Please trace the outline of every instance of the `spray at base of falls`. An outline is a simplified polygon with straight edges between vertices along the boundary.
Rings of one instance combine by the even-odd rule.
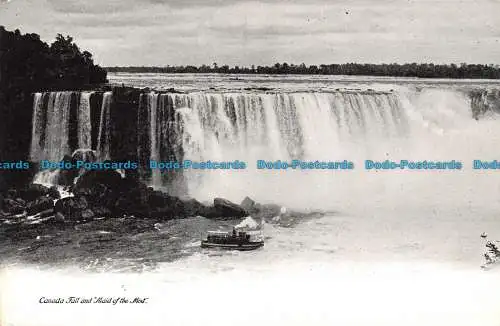
[[[137,108],[129,114],[138,118],[118,123],[117,118],[121,112],[120,101],[113,92],[59,92],[35,94],[31,154],[33,160],[49,159],[57,162],[81,146],[91,146],[100,160],[114,160],[133,155],[143,168],[140,172],[142,180],[177,195],[187,194],[200,200],[209,200],[219,195],[237,202],[248,195],[258,200],[279,202],[288,206],[333,206],[351,201],[355,198],[381,198],[399,187],[407,188],[411,183],[418,188],[436,176],[428,174],[417,178],[415,174],[393,175],[386,174],[383,178],[363,170],[363,160],[407,159],[432,160],[475,159],[482,155],[492,156],[487,147],[496,131],[494,127],[495,115],[477,121],[472,118],[472,101],[465,92],[449,89],[427,89],[417,92],[402,87],[395,92],[373,92],[369,91],[269,93],[241,92],[197,92],[182,94],[152,92],[139,94]],[[356,162],[355,170],[349,172],[313,171],[293,171],[281,172],[256,170],[256,160],[272,161],[277,160],[289,161],[293,159],[333,161],[349,160]],[[248,162],[248,169],[241,171],[220,171],[192,170],[166,172],[148,168],[149,160],[160,161],[229,161],[238,160]],[[136,147],[116,150],[116,144],[126,143]],[[448,176],[439,175],[434,181],[443,182]],[[302,193],[295,188],[299,186],[310,191]],[[52,176],[44,181],[54,181]]]

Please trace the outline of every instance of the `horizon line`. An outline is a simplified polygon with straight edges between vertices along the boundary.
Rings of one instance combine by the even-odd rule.
[[[240,65],[217,64],[217,68],[212,65],[214,64],[178,64],[156,65],[102,65],[103,68],[165,68],[188,67],[207,67],[211,69],[219,69],[223,67],[236,68],[245,68],[252,69],[252,66],[256,67],[274,67],[278,64],[281,65],[286,64],[289,66],[299,67],[303,66],[308,67],[317,66],[315,67],[340,65],[372,65],[376,66],[389,65],[423,65],[446,66],[450,66],[454,65],[458,67],[463,66],[470,66],[474,65],[500,68],[500,63],[473,63],[463,62],[459,63],[453,62],[445,63],[423,62],[409,62],[399,63],[395,62],[389,63],[380,63],[358,62],[329,63],[313,64],[308,64],[300,63],[300,64],[284,62],[275,62],[277,63],[264,65],[260,64]]]

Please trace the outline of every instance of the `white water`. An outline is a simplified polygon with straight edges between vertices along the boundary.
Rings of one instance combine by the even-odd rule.
[[[45,146],[45,153],[49,154],[48,159],[55,161],[61,159],[69,150],[68,144],[70,107],[71,103],[71,92],[62,92],[60,93],[50,94],[47,112],[47,124]]]
[[[30,151],[30,155],[31,159],[37,159],[41,154],[39,153],[43,150],[43,146],[40,143],[40,134],[45,126],[42,126],[42,121],[44,113],[43,108],[43,93],[36,93],[34,96],[33,114],[32,125],[32,139]]]
[[[384,172],[367,172],[363,170],[364,160],[406,159],[411,160],[461,160],[469,169],[473,159],[496,159],[488,146],[493,145],[497,138],[495,115],[477,121],[472,119],[471,102],[464,89],[439,88],[432,87],[419,91],[411,87],[383,85],[383,89],[392,88],[393,92],[371,91],[307,92],[194,92],[187,94],[146,94],[148,121],[144,126],[149,142],[141,145],[148,149],[138,148],[136,153],[149,152],[149,159],[157,161],[190,159],[196,161],[245,161],[249,167],[242,171],[185,171],[183,177],[187,180],[188,194],[200,200],[210,200],[218,195],[238,202],[248,195],[260,201],[278,202],[288,206],[333,209],[360,196],[363,191],[379,194],[381,183],[393,187],[411,182],[411,189],[418,185],[414,181],[430,178],[438,182],[452,172],[441,173],[435,179],[436,171],[427,173],[391,171],[382,180],[376,176]],[[62,156],[73,152],[68,143],[69,116],[71,93],[67,92],[36,94],[34,104],[34,124],[31,157],[41,159],[61,160]],[[295,159],[332,161],[352,160],[355,164],[355,171],[256,171],[256,160],[276,161]],[[110,145],[114,136],[111,114],[112,92],[103,93],[96,149],[100,160],[111,159]],[[90,101],[91,93],[85,92],[80,95],[77,111],[77,132],[79,148],[91,147]],[[169,189],[176,186],[175,181],[167,176],[172,173],[154,169],[148,182],[153,186]],[[296,196],[295,184],[312,190]],[[458,151],[455,145],[460,143],[468,145]],[[43,108],[43,98],[48,96],[48,106]],[[352,182],[353,178],[357,180],[363,179],[367,182]],[[44,108],[48,118],[44,121]],[[131,133],[130,138],[139,136]]]
[[[90,98],[94,92],[80,92],[76,108],[71,106],[72,96],[76,96],[76,92],[51,92],[47,93],[36,93],[34,97],[32,137],[30,155],[31,160],[39,162],[43,160],[57,162],[63,159],[64,155],[71,155],[73,151],[70,147],[69,139],[71,110],[76,110],[76,119],[78,148],[83,149],[90,149],[92,145],[91,107],[90,102]],[[33,182],[49,186],[56,185],[59,174],[59,170],[50,170],[44,170],[36,174]],[[108,112],[110,103],[110,93],[104,96],[106,101],[103,105],[104,112]],[[43,105],[47,99],[47,106]],[[107,119],[102,123],[107,123]]]
[[[375,139],[384,141],[403,138],[407,129],[405,111],[396,94],[374,93],[347,93],[191,93],[187,95],[174,94],[170,95],[152,93],[148,94],[148,110],[150,119],[151,159],[157,161],[163,156],[159,145],[161,137],[171,128],[171,116],[157,113],[167,111],[166,105],[172,105],[176,111],[173,136],[168,139],[174,147],[182,147],[184,160],[245,161],[249,166],[248,171],[222,171],[212,172],[186,171],[185,175],[188,180],[189,194],[200,199],[207,199],[219,195],[229,195],[232,199],[240,200],[246,195],[258,196],[258,185],[266,184],[265,180],[255,182],[250,189],[234,192],[235,187],[247,187],[248,179],[258,179],[267,173],[254,172],[257,159],[270,160],[290,160],[294,158],[318,160],[348,159],[355,154],[370,148],[370,141]],[[152,177],[152,185],[161,185],[159,173],[155,170]]]
[[[111,159],[110,152],[111,130],[111,112],[112,92],[105,92],[103,96],[103,101],[102,101],[99,130],[98,138],[98,142],[97,146],[98,156],[102,161]]]
[[[160,152],[161,130],[161,124],[159,127],[157,126],[158,120],[157,116],[158,94],[152,93],[148,98],[148,106],[150,109],[149,113],[150,113],[149,119],[150,123],[151,154],[151,160],[160,161]],[[161,176],[159,170],[152,170],[152,184],[157,186],[161,186]]]
[[[496,116],[490,115],[478,121],[472,119],[470,100],[463,91],[443,89],[429,89],[418,92],[401,87],[393,94],[357,92],[325,93],[193,93],[186,95],[160,95],[164,97],[171,96],[176,113],[175,122],[179,129],[176,133],[178,146],[182,145],[185,159],[197,161],[245,161],[250,166],[244,171],[185,171],[190,195],[201,200],[209,200],[219,195],[238,202],[248,195],[259,201],[271,201],[298,208],[324,209],[357,208],[359,200],[385,205],[419,205],[438,201],[452,204],[458,199],[491,203],[498,194],[494,172],[472,171],[473,159],[493,160],[497,157],[492,149],[500,138]],[[463,161],[463,171],[364,171],[365,159],[378,160],[398,160]],[[256,170],[256,161],[260,159],[268,161],[282,160],[289,161],[294,158],[313,161],[317,160],[332,161],[352,160],[355,164],[355,171],[302,171]],[[152,145],[156,150],[151,152],[151,158],[157,160],[161,155],[158,145],[158,126],[168,126],[166,114],[151,123]],[[484,193],[474,191],[471,185],[479,184],[493,189]],[[457,195],[444,198],[441,194],[451,192]],[[151,112],[156,116],[156,105]],[[405,200],[394,200],[394,195]]]
[[[408,325],[498,326],[500,319],[500,268],[481,272],[483,244],[479,236],[484,230],[494,239],[500,239],[500,178],[497,171],[476,171],[471,168],[473,159],[498,160],[497,150],[500,139],[497,117],[492,114],[478,121],[472,119],[469,100],[460,90],[433,88],[419,92],[400,86],[393,95],[293,93],[280,94],[196,93],[185,95],[173,95],[179,127],[177,140],[192,160],[248,160],[251,166],[256,159],[287,159],[301,154],[306,159],[353,160],[357,166],[354,171],[321,172],[237,171],[187,174],[191,192],[200,199],[221,196],[237,201],[248,195],[259,201],[272,201],[299,208],[334,209],[337,213],[303,223],[294,228],[280,228],[266,225],[265,234],[270,237],[262,250],[248,253],[231,253],[218,256],[200,254],[161,265],[157,271],[140,274],[92,274],[65,268],[40,271],[25,267],[6,270],[1,278],[2,308],[6,325],[214,325]],[[365,159],[463,160],[463,171],[364,171],[362,164]],[[142,296],[151,298],[146,305],[44,305],[37,302],[42,297],[71,296]],[[166,123],[155,119],[152,137],[158,149],[158,126]],[[225,109],[230,101],[234,107],[234,116]],[[157,150],[151,157],[160,157]]]
[[[500,80],[434,79],[364,76],[307,75],[262,75],[186,74],[140,73],[111,73],[107,75],[111,83],[119,86],[123,84],[140,88],[149,87],[155,89],[166,89],[173,88],[189,92],[196,91],[209,91],[213,88],[230,91],[240,91],[250,88],[267,88],[279,90],[299,92],[304,91],[334,91],[338,89],[383,89],[388,90],[398,85],[404,85],[412,87],[435,87],[441,89],[456,89],[456,86],[470,88],[498,88]]]
[[[43,94],[39,93],[35,94],[34,99],[33,130],[32,133],[31,158],[35,160],[40,160],[44,159],[57,161],[61,159],[69,150],[68,138],[69,134],[69,121],[72,92],[53,92]],[[48,96],[48,102],[47,107],[43,107],[44,96]]]
[[[82,92],[80,96],[80,102],[78,108],[77,126],[78,130],[78,145],[80,149],[91,149],[92,145],[92,141],[91,136],[92,132],[91,119],[91,107],[90,98],[94,92]]]
[[[478,233],[485,225],[499,227],[498,220],[482,215],[483,210],[469,211],[460,209],[463,215],[451,216],[451,212],[439,211],[436,215],[423,217],[416,211],[381,212],[363,216],[334,215],[308,222],[293,229],[284,229],[266,225],[266,235],[271,237],[261,251],[231,253],[219,256],[200,254],[171,263],[162,264],[156,271],[141,274],[87,273],[70,269],[35,270],[30,268],[13,268],[4,271],[2,289],[5,325],[127,325],[217,325],[236,322],[242,325],[385,325],[411,325],[496,326],[500,319],[499,270],[482,271],[478,268],[481,248]],[[41,304],[37,301],[43,296],[48,297],[148,297],[148,304],[90,304]]]

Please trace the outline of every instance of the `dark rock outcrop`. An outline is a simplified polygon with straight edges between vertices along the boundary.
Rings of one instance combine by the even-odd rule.
[[[49,188],[45,186],[37,184],[32,184],[26,188],[22,189],[18,191],[20,197],[29,202],[34,201],[42,197],[49,197],[53,199],[57,199],[60,197],[59,193],[55,187]]]
[[[89,197],[98,198],[102,197],[108,193],[119,193],[123,184],[121,174],[113,170],[109,171],[97,170],[91,170],[86,172],[81,176],[78,179],[73,189],[73,193],[76,195],[83,194],[91,196]]]
[[[469,96],[471,100],[471,105],[472,113],[473,117],[477,120],[483,115],[489,112],[500,113],[500,90],[488,89],[490,90],[474,90],[469,93]]]
[[[81,219],[82,213],[87,207],[86,202],[78,198],[74,197],[67,197],[58,200],[55,204],[54,210],[56,214],[61,214],[66,221],[67,219],[76,220]]]
[[[195,199],[184,200],[184,204],[185,214],[188,216],[200,216],[208,218],[213,218],[222,217],[220,213],[214,206],[207,206],[200,202]]]
[[[15,219],[19,216],[30,216],[45,217],[51,214],[53,215],[54,201],[60,197],[59,192],[54,188],[49,188],[41,185],[33,184],[28,187],[19,189],[10,189],[0,194],[0,216],[4,219]]]
[[[45,211],[52,209],[53,209],[54,205],[54,200],[48,197],[41,197],[27,204],[26,209],[26,211],[28,215],[32,215]]]
[[[73,161],[95,162],[97,161],[97,155],[95,151],[90,149],[76,149],[71,157]]]
[[[154,217],[167,219],[183,217],[186,217],[186,213],[184,208],[184,204],[179,198],[168,195],[159,191],[154,191],[149,195],[148,202],[148,207],[150,208],[148,214],[150,217]]]
[[[225,199],[221,198],[214,198],[214,206],[212,211],[205,217],[234,218],[239,218],[243,217],[248,216],[248,212],[240,206]]]
[[[16,200],[11,198],[4,198],[3,203],[3,211],[10,215],[21,214],[25,211],[26,207],[23,204]]]
[[[153,218],[159,220],[166,220],[191,216],[203,216],[209,218],[239,218],[247,216],[248,212],[240,206],[225,199],[215,198],[213,206],[207,206],[193,199],[183,200],[147,186],[138,180],[136,176],[122,178],[121,174],[115,171],[88,171],[78,178],[77,182],[73,189],[74,198],[65,198],[56,203],[55,211],[62,214],[71,220],[101,216],[105,215],[118,216],[132,215],[138,218]]]
[[[251,215],[254,217],[261,218],[270,219],[280,214],[281,210],[281,206],[276,204],[263,204],[257,203],[249,197],[245,197],[240,206],[244,209]]]
[[[251,212],[253,216],[267,216],[272,217],[279,212],[280,206],[261,205],[246,197],[241,206],[223,198],[215,198],[212,205],[207,205],[194,199],[183,200],[179,198],[149,187],[139,180],[137,174],[131,173],[124,176],[115,170],[89,170],[80,175],[71,190],[73,197],[59,198],[59,194],[56,189],[37,185],[33,185],[25,189],[19,190],[12,189],[0,194],[0,216],[4,219],[15,218],[18,214],[39,217],[55,217],[43,220],[61,223],[74,223],[78,224],[97,219],[108,218],[126,218],[146,219],[150,218],[161,221],[196,216],[200,216],[212,219],[237,219],[248,216]]]
[[[249,213],[251,214],[257,210],[256,206],[256,202],[250,198],[246,196],[240,205],[240,206]]]
[[[57,183],[58,185],[67,186],[72,186],[73,184],[74,179],[78,176],[78,171],[75,169],[62,169],[58,171],[57,179]],[[70,163],[74,166],[77,162],[69,155],[64,155],[64,156],[61,161]]]
[[[128,177],[122,178],[121,174],[116,171],[99,171],[88,171],[79,177],[73,189],[74,198],[61,200],[56,203],[56,211],[72,219],[99,217],[110,215],[114,216],[133,215],[137,217],[154,218],[162,220],[185,217],[187,216],[184,202],[178,198],[169,195],[160,191],[155,191],[133,177]]]

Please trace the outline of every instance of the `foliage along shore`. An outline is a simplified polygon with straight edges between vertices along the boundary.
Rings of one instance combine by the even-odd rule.
[[[470,64],[463,63],[459,65],[453,64],[414,63],[398,64],[394,63],[390,64],[362,64],[354,63],[313,65],[307,66],[303,64],[298,65],[285,63],[277,63],[272,66],[261,66],[241,67],[237,66],[231,67],[227,65],[219,66],[215,63],[211,66],[206,65],[196,66],[191,65],[183,66],[166,66],[162,67],[154,66],[117,66],[104,68],[109,72],[114,73],[118,72],[135,73],[208,73],[231,74],[255,74],[288,75],[342,75],[363,76],[396,77],[439,78],[462,79],[500,79],[500,65]]]

